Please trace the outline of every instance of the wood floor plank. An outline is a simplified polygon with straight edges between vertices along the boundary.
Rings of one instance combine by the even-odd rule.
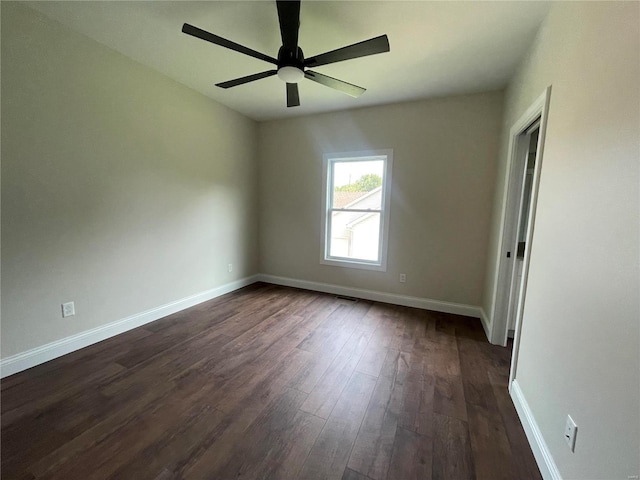
[[[314,354],[311,359],[290,382],[289,386],[306,393],[310,393],[323,376],[339,352],[343,345],[334,345],[327,348],[326,355],[320,354]]]
[[[286,390],[281,384],[260,384],[259,395],[249,395],[237,403],[236,407],[226,415],[224,419],[214,430],[207,440],[201,444],[199,451],[184,463],[174,468],[175,475],[190,478],[216,478],[211,475],[224,465],[233,454],[235,449],[239,446],[244,433],[261,414],[277,402]]]
[[[392,479],[417,480],[430,480],[432,476],[433,448],[433,439],[403,428],[398,428],[396,432],[395,441],[387,478]],[[447,477],[463,479],[467,477]]]
[[[302,412],[298,412],[292,423],[285,440],[275,448],[271,449],[261,465],[259,474],[257,478],[266,479],[284,479],[299,478],[299,474],[308,455],[324,425],[325,421],[313,415]]]
[[[206,384],[207,389],[202,387],[202,378],[193,377],[189,384],[184,383],[178,391],[174,383],[164,384],[151,390],[142,390],[136,395],[121,401],[115,398],[108,413],[96,424],[80,433],[70,441],[60,445],[48,455],[41,458],[28,468],[39,478],[47,478],[63,468],[65,463],[74,458],[85,455],[87,451],[100,448],[101,444],[118,435],[120,431],[142,414],[152,411],[167,398],[175,395],[185,397],[193,396],[196,391],[200,397],[191,398],[194,402],[199,398],[206,397],[210,389],[214,389],[216,385]]]
[[[446,415],[434,414],[433,456],[432,479],[437,480],[462,479],[475,480],[475,470],[467,422]]]
[[[425,368],[427,373],[436,376],[457,376],[461,375],[458,347],[455,337],[445,334],[436,333],[435,340],[428,340],[423,345],[426,363]]]
[[[104,379],[112,378],[123,371],[123,367],[114,363],[101,364],[93,363],[92,370],[76,369],[73,375],[64,375],[60,378],[51,380],[48,378],[36,383],[27,382],[23,388],[19,388],[12,392],[9,400],[14,408],[9,407],[2,414],[2,422],[3,428],[24,417],[40,413],[54,405],[67,399],[72,398],[90,385],[94,385]],[[38,383],[46,385],[41,391],[37,388]],[[82,378],[83,382],[77,382],[78,378]],[[19,404],[19,398],[24,400]]]
[[[155,478],[154,476],[154,480],[175,480],[175,477],[170,471],[166,470],[162,470]]]
[[[401,351],[411,353],[423,338],[426,332],[426,315],[419,314],[420,311],[413,309],[407,309],[404,313],[406,323],[402,338]]]
[[[368,477],[348,468],[346,468],[343,473],[342,480],[369,480],[370,477]]]
[[[239,374],[231,380],[220,390],[220,394],[212,396],[209,400],[219,409],[225,412],[232,412],[240,400],[251,395],[256,391],[261,391],[266,384],[285,386],[310,360],[310,353],[290,347],[288,349],[285,343],[270,350],[271,355],[266,355],[257,359],[251,369],[246,370],[252,374]]]
[[[2,380],[1,464],[3,479],[131,479],[152,480],[216,478],[274,479],[327,478],[359,480],[450,479],[542,479],[507,390],[510,349],[488,345],[480,322],[476,319],[365,301],[349,301],[327,294],[257,283]]]
[[[386,348],[393,348],[392,344],[395,340],[394,336],[396,332],[397,323],[399,319],[398,311],[392,305],[384,304],[374,304],[368,311],[366,316],[361,321],[368,323],[373,331],[373,335],[371,341],[371,345],[375,347]]]
[[[233,338],[237,337],[257,326],[263,321],[276,313],[286,307],[290,299],[290,292],[280,295],[276,292],[270,296],[262,298],[259,301],[250,303],[249,307],[230,317],[220,324],[219,329],[220,333],[227,335]]]
[[[388,348],[373,344],[369,346],[364,353],[356,368],[357,371],[371,376],[378,377],[388,350]]]
[[[347,342],[356,330],[353,320],[364,316],[371,305],[365,304],[346,305],[342,304],[335,310],[313,331],[296,347],[314,354],[312,359],[288,385],[309,394],[324,375]]]
[[[0,471],[3,478],[22,478],[31,465],[39,459],[48,455],[59,445],[65,444],[74,438],[71,434],[59,431],[50,424],[35,418],[29,418],[24,421],[15,424],[3,430],[2,437],[11,438],[13,442],[3,442],[2,446]]]
[[[479,348],[478,341],[463,337],[459,337],[457,341],[460,360],[461,375],[465,396],[465,401],[469,404],[481,406],[485,409],[492,409],[497,412],[497,405],[493,393],[493,387],[490,382],[488,373],[491,363],[490,359],[486,357],[484,351]]]
[[[275,314],[263,320],[261,325],[255,327],[243,333],[222,347],[218,355],[200,365],[198,369],[203,372],[207,372],[220,378],[228,379],[245,370],[247,366],[253,363],[266,352],[279,343],[296,325],[300,321],[300,317]],[[288,349],[295,348],[289,342]],[[282,320],[287,317],[287,321]]]
[[[197,404],[192,414],[188,416],[185,421],[177,423],[172,429],[137,453],[129,462],[121,462],[121,466],[111,475],[111,479],[125,480],[133,478],[137,480],[164,478],[175,478],[172,469],[192,456],[196,452],[203,441],[208,438],[225,417],[224,413],[206,405]]]
[[[307,395],[294,389],[285,389],[280,398],[257,419],[238,441],[238,447],[223,466],[216,471],[210,470],[207,474],[212,477],[219,478],[250,479],[258,478],[262,473],[263,465],[270,453],[286,444],[288,440],[287,436],[297,416],[299,408],[304,401]]]
[[[53,479],[83,478],[87,480],[105,478],[114,473],[121,463],[125,463],[136,457],[140,451],[152,444],[155,440],[174,428],[181,423],[188,422],[191,415],[192,405],[176,393],[157,403],[144,414],[135,417],[125,425],[101,440],[99,449],[85,449],[65,462],[55,473],[46,477]],[[117,458],[119,462],[113,462],[112,458]]]
[[[340,305],[333,296],[326,294],[316,294],[315,300],[297,313],[304,319],[300,324],[299,328],[308,332],[311,332],[324,322]]]
[[[475,472],[477,480],[506,480],[516,478],[510,461],[501,461],[501,459],[508,459],[512,457],[508,438],[497,409],[486,408],[480,405],[468,404],[468,425],[474,461]]]
[[[328,418],[360,360],[368,344],[371,335],[364,331],[358,330],[354,332],[330,365],[323,376],[315,386],[300,409],[324,419]]]
[[[464,393],[464,388],[461,376],[445,375],[436,375],[434,387],[434,403],[433,412],[466,421],[467,417],[467,411]]]
[[[315,353],[324,352],[328,345],[335,344],[341,347],[347,339],[356,328],[357,321],[364,316],[371,305],[359,302],[351,305],[341,305],[318,326],[297,348]]]
[[[190,341],[179,343],[165,350],[163,354],[152,358],[145,362],[122,372],[108,382],[101,382],[99,387],[101,392],[108,396],[126,395],[137,387],[153,388],[157,384],[170,381],[180,376],[187,370],[200,363],[213,357],[217,356],[217,351],[233,339],[214,330],[204,332]]]
[[[368,404],[376,383],[376,379],[367,375],[355,372],[344,391],[309,454],[299,477],[307,479],[341,479]]]
[[[403,402],[398,421],[399,427],[427,436],[432,436],[435,388],[435,378],[429,375],[422,376],[414,375],[408,375],[404,388],[404,392]]]
[[[138,342],[135,349],[130,350],[116,359],[117,364],[129,369],[158,355],[162,354],[168,349],[192,337],[197,334],[185,327],[180,329],[171,329],[168,331],[162,331],[158,334],[146,337]]]
[[[398,409],[391,406],[394,395],[398,397],[397,389],[403,390],[402,384],[396,382],[397,374],[397,355],[392,352],[385,357],[384,374],[379,377],[357,436],[347,464],[349,469],[376,480],[386,478],[395,438],[398,419]]]
[[[351,469],[374,479],[385,479],[392,455],[393,446],[396,439],[396,429],[402,428],[419,433],[429,440],[432,434],[432,423],[434,384],[433,377],[423,377],[423,362],[419,355],[392,350],[386,358],[373,395],[354,446],[348,465]],[[402,456],[403,451],[396,454]]]

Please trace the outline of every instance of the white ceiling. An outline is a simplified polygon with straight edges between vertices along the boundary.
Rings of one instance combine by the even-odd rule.
[[[548,2],[504,1],[494,2],[366,1],[301,1],[299,44],[307,57],[384,34],[388,34],[391,52],[315,68],[319,72],[367,88],[367,92],[357,99],[307,80],[299,84],[301,107],[286,108],[285,85],[275,76],[226,90],[215,87],[216,83],[271,69],[273,65],[180,33],[185,22],[275,57],[281,44],[275,2],[269,1],[140,1],[25,2],[27,5],[121,53],[166,75],[255,120],[262,120],[395,102],[499,89],[505,86],[531,43],[549,7]]]

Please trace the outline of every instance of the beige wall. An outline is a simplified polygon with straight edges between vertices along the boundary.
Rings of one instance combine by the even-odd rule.
[[[2,1],[2,358],[231,282],[257,272],[256,164],[257,124],[195,92],[83,36],[70,31],[22,6]],[[75,300],[77,316],[61,319],[60,303]],[[227,273],[227,263],[234,263],[233,273]]]
[[[267,274],[470,305],[480,305],[482,297],[486,254],[502,114],[502,93],[498,92],[377,107],[261,123],[259,127],[260,175],[260,271]],[[354,151],[388,148],[394,149],[394,156],[387,272],[377,272],[323,265],[319,264],[322,167],[323,153]],[[407,283],[398,282],[399,273],[407,273]]]
[[[523,324],[517,380],[564,479],[625,479],[640,472],[640,367],[639,254],[640,54],[640,4],[617,2],[602,3],[574,2],[555,4],[530,53],[507,90],[502,154],[496,189],[496,203],[484,307],[490,312],[502,191],[506,161],[507,130],[546,87],[552,85],[551,99]],[[567,413],[579,424],[575,453],[570,452],[562,437]]]

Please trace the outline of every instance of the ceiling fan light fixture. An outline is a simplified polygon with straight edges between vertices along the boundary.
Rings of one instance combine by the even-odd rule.
[[[280,79],[287,83],[298,83],[303,80],[305,76],[303,70],[299,68],[292,66],[284,66],[279,68],[277,74]]]

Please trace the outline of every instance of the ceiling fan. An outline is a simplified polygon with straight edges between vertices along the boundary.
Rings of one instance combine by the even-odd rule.
[[[231,41],[186,23],[182,26],[182,32],[195,37],[267,62],[276,65],[278,68],[216,84],[216,86],[226,89],[276,75],[286,83],[287,107],[300,106],[298,87],[297,83],[306,78],[320,84],[343,92],[353,97],[358,97],[365,92],[364,88],[307,69],[323,65],[390,51],[387,35],[383,35],[308,58],[305,58],[301,49],[298,44],[300,0],[276,0],[282,43],[278,53],[277,59]]]

